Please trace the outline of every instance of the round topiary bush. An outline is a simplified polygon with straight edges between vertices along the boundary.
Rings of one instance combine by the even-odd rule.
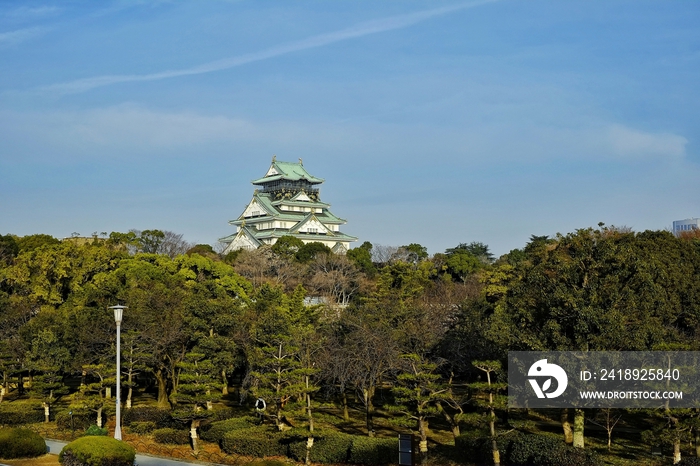
[[[46,444],[43,438],[38,434],[28,429],[16,428],[11,428],[7,429],[0,429],[0,457],[7,459],[36,457],[46,454]]]
[[[96,436],[82,437],[70,443],[63,448],[59,455],[59,462],[65,466],[133,466],[135,458],[135,452],[134,448],[125,443],[110,437]]]

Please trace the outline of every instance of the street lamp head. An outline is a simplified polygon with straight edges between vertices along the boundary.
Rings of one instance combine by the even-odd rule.
[[[118,325],[121,324],[123,314],[123,310],[128,308],[127,306],[117,305],[113,306],[110,306],[109,309],[113,309],[114,311],[114,315],[115,321]]]

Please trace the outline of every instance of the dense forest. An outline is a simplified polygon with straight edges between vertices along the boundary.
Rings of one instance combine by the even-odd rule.
[[[326,246],[285,236],[273,246],[221,255],[210,246],[189,244],[176,233],[150,230],[59,240],[47,235],[0,236],[0,404],[22,397],[42,403],[48,420],[54,405],[64,398],[93,411],[100,420],[115,382],[115,322],[109,306],[125,304],[121,344],[122,398],[129,409],[135,391],[151,391],[159,407],[172,409],[196,431],[221,397],[236,389],[241,403],[252,407],[257,397],[267,401],[266,418],[281,431],[292,419],[313,431],[316,405],[330,400],[347,413],[350,398],[363,407],[365,435],[373,436],[379,392],[396,423],[416,433],[426,458],[431,422],[447,424],[455,438],[470,430],[492,440],[493,460],[498,461],[498,434],[516,428],[504,402],[508,350],[700,350],[700,235],[690,231],[678,237],[666,231],[637,231],[602,225],[554,237],[532,236],[525,246],[495,259],[486,243],[464,243],[432,256],[419,244],[390,247],[367,242],[343,255],[333,255]],[[691,443],[700,453],[700,412],[694,409],[659,412],[644,434],[647,441],[670,446],[679,461],[681,446]],[[584,424],[601,413],[574,409],[560,412],[560,434],[565,442],[585,449]]]

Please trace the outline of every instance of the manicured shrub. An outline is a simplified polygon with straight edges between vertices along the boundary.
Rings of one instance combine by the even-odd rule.
[[[203,440],[215,443],[219,443],[227,432],[253,427],[256,423],[256,417],[239,417],[226,420],[214,422],[202,428],[200,436]]]
[[[44,421],[44,412],[42,406],[33,403],[4,402],[0,404],[0,425],[11,426],[16,426],[42,422]]]
[[[162,428],[153,431],[153,436],[155,441],[162,444],[185,445],[190,442],[190,435],[188,431],[170,428]]]
[[[82,437],[70,443],[63,448],[59,455],[59,462],[65,466],[133,466],[135,458],[135,452],[134,448],[125,443],[110,437],[96,436]]]
[[[108,435],[108,430],[105,428],[98,427],[97,425],[91,425],[85,432],[84,436],[104,436]]]
[[[57,426],[58,427],[65,430],[87,430],[90,426],[95,424],[96,420],[96,413],[85,409],[75,409],[71,411],[63,411],[57,412],[55,421]],[[71,412],[73,413],[71,417]]]
[[[227,453],[262,458],[266,456],[287,456],[287,445],[280,442],[285,438],[281,433],[273,430],[268,426],[259,426],[254,428],[230,431],[224,435],[221,441],[221,449]]]
[[[349,463],[375,466],[395,463],[398,459],[398,453],[399,443],[398,438],[381,438],[362,436],[353,436],[353,442],[350,451]]]
[[[223,409],[218,409],[214,411],[211,417],[212,421],[221,421],[231,419],[237,417],[236,411],[232,408],[221,408]]]
[[[11,428],[7,429],[0,429],[0,458],[6,459],[36,457],[46,454],[46,444],[43,438],[38,434],[28,429],[16,428]]]
[[[602,464],[602,460],[595,452],[574,448],[565,444],[560,438],[543,435],[515,432],[507,434],[497,438],[502,463],[515,466],[535,464],[541,466],[597,466]],[[475,438],[468,435],[462,435],[455,440],[455,447],[461,460],[479,464],[492,462],[491,441],[488,437]]]
[[[128,427],[129,431],[136,434],[143,435],[149,434],[156,429],[156,423],[152,421],[136,421],[131,423]]]
[[[123,425],[129,426],[134,422],[143,422],[147,421],[154,422],[157,428],[164,428],[169,427],[174,428],[180,426],[179,423],[172,418],[170,410],[153,407],[137,407],[124,410],[123,413]]]
[[[313,434],[314,442],[310,452],[310,461],[317,463],[344,463],[348,461],[349,454],[354,436],[334,431],[315,431]],[[298,461],[304,461],[306,457],[307,442],[309,434],[307,431],[298,430],[291,433],[286,433],[284,443],[289,443],[289,456]]]

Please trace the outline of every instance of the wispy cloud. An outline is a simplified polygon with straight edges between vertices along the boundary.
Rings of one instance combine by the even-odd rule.
[[[363,22],[345,29],[279,45],[260,51],[222,59],[187,68],[147,74],[117,75],[109,75],[80,79],[68,82],[54,84],[40,88],[40,90],[65,94],[84,92],[99,87],[128,82],[151,81],[184,76],[201,74],[224,70],[250,63],[260,61],[290,53],[323,46],[342,41],[379,33],[408,27],[435,17],[493,2],[498,0],[482,0],[428,10]]]
[[[29,27],[31,28],[26,28],[0,33],[0,46],[4,46],[13,45],[24,42],[45,33],[48,29],[41,27]]]
[[[49,15],[52,15],[62,10],[61,8],[54,6],[46,6],[30,7],[24,6],[5,12],[4,16],[9,18],[32,19]]]
[[[616,154],[624,156],[658,156],[663,157],[676,158],[685,156],[685,147],[689,142],[685,137],[669,133],[648,133],[640,131],[620,125],[612,125],[609,129],[608,135],[611,147]]]

